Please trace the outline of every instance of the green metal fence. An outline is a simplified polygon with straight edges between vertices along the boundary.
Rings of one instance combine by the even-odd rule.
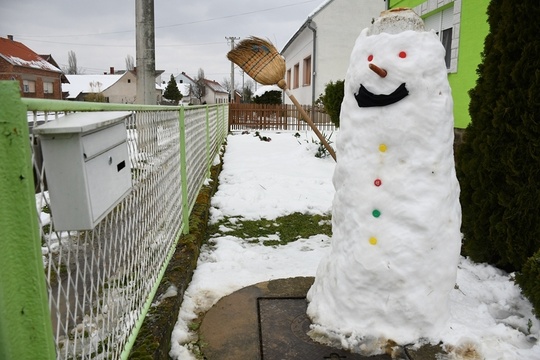
[[[188,231],[188,219],[199,191],[203,184],[227,134],[228,124],[228,105],[175,107],[54,101],[20,98],[18,83],[0,81],[0,202],[1,240],[0,263],[2,267],[0,278],[0,359],[126,359],[180,236]],[[54,226],[54,201],[48,192],[46,168],[42,164],[39,136],[33,134],[33,128],[54,119],[61,121],[67,112],[126,111],[130,114],[125,121],[133,190],[91,231],[57,231]]]

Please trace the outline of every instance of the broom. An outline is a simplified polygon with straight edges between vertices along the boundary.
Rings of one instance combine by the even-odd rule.
[[[227,54],[227,58],[241,68],[246,73],[256,81],[264,85],[277,85],[284,90],[301,114],[305,121],[311,128],[334,160],[336,160],[336,154],[325,138],[317,128],[309,116],[301,106],[295,97],[290,92],[284,79],[286,69],[285,60],[279,53],[272,43],[266,40],[256,37],[250,37],[239,42],[237,46]]]

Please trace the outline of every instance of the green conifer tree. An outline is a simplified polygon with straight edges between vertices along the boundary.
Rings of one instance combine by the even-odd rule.
[[[183,96],[179,90],[175,79],[173,75],[171,73],[170,79],[164,92],[163,96],[167,99],[173,101],[176,105],[183,97]]]
[[[461,187],[461,203],[463,212],[462,231],[464,235],[464,250],[474,261],[491,263],[507,270],[520,270],[525,263],[540,247],[540,21],[540,2],[536,0],[492,0],[488,7],[488,19],[490,31],[484,42],[483,60],[477,71],[479,76],[476,86],[470,92],[470,108],[471,122],[464,133],[464,143],[456,153],[457,172]]]

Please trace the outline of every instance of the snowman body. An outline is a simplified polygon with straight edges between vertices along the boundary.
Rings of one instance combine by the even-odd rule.
[[[412,343],[421,338],[436,340],[439,333],[446,328],[449,317],[448,293],[454,288],[461,244],[460,223],[459,187],[455,173],[453,154],[453,105],[444,58],[444,49],[435,33],[423,31],[409,30],[371,35],[369,27],[361,33],[353,49],[345,81],[345,93],[342,105],[336,167],[333,179],[336,192],[333,203],[333,231],[331,251],[320,263],[313,286],[308,293],[308,315],[313,322],[311,336],[315,339],[367,354],[380,353],[377,345],[389,340],[402,344]]]

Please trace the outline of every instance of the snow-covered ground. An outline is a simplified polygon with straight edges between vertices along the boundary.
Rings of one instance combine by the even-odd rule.
[[[260,134],[271,138],[270,142],[260,141],[253,133],[244,135],[237,134],[229,136],[218,190],[212,200],[211,221],[216,222],[225,217],[241,217],[247,220],[271,219],[296,212],[319,214],[330,214],[334,192],[332,179],[335,163],[331,158],[316,158],[317,145],[311,141],[317,137],[311,132],[303,132],[299,138],[294,137],[295,132],[262,132]],[[227,229],[222,229],[222,234],[213,238],[203,247],[193,279],[185,294],[172,339],[171,358],[176,359],[195,359],[193,346],[198,336],[192,329],[191,322],[208,310],[221,298],[244,287],[267,280],[300,276],[314,276],[320,259],[329,251],[330,239],[327,235],[318,235],[296,241],[283,246],[268,247],[225,234]],[[450,296],[452,318],[448,329],[443,335],[444,344],[457,349],[474,348],[480,355],[479,359],[496,360],[540,359],[540,322],[533,316],[531,304],[522,296],[511,275],[484,264],[475,264],[463,257],[459,265],[456,287]],[[331,141],[339,141],[335,133]]]

